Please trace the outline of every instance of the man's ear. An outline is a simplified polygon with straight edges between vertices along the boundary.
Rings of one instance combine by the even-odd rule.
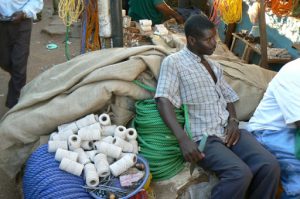
[[[191,45],[194,45],[196,41],[196,40],[193,36],[189,35],[187,38],[187,42]]]

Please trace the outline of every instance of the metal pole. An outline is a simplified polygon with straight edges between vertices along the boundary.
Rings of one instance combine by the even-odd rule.
[[[123,47],[123,28],[122,9],[122,0],[110,0],[111,10],[112,28],[112,33],[113,47]]]

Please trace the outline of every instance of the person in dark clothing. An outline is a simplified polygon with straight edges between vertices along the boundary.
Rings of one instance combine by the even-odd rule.
[[[26,84],[26,80],[27,62],[29,54],[31,32],[32,26],[32,19],[36,19],[36,14],[42,10],[43,6],[43,0],[0,0],[0,60],[0,67],[4,70],[9,73],[11,77],[8,84],[8,92],[5,106],[6,105],[8,108],[12,108],[18,101],[22,87]]]

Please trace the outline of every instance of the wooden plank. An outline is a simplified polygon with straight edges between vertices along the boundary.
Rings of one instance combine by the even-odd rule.
[[[261,54],[261,67],[268,69],[269,69],[268,64],[267,46],[267,38],[266,29],[265,12],[265,2],[264,0],[260,0],[260,4],[259,21],[260,38]]]

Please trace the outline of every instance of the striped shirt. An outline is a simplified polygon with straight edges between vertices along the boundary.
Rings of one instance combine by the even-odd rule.
[[[164,59],[161,66],[160,73],[155,98],[162,97],[167,98],[175,107],[179,108],[183,104],[187,104],[188,109],[190,125],[194,141],[199,141],[202,137],[203,133],[207,133],[209,135],[215,135],[225,140],[224,129],[227,125],[229,113],[226,109],[228,103],[237,101],[239,98],[234,90],[228,85],[223,76],[223,72],[219,64],[205,57],[212,69],[217,79],[216,84],[213,79],[205,67],[201,62],[201,58],[190,51],[185,47],[180,51],[169,56]]]

